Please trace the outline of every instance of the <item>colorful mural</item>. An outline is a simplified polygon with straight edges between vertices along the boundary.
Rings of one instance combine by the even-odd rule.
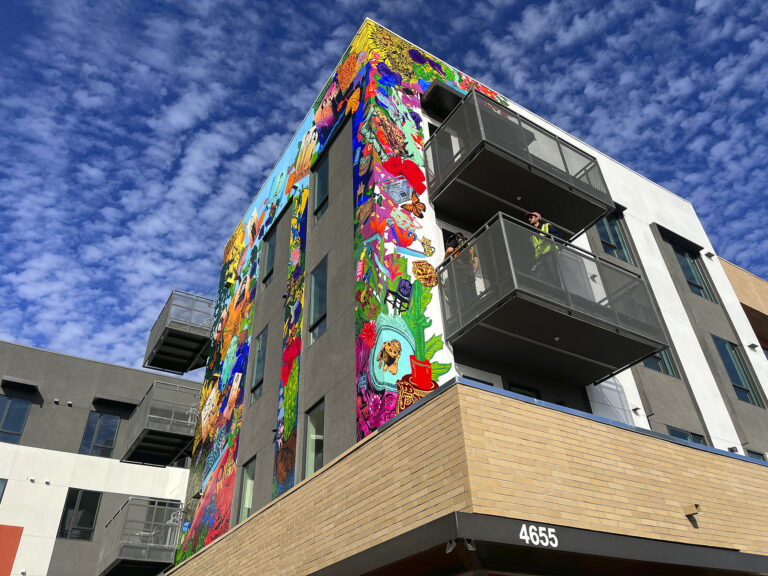
[[[354,217],[355,283],[355,391],[358,440],[363,438],[453,375],[452,358],[443,341],[435,267],[442,260],[442,235],[427,200],[422,151],[426,136],[419,95],[436,79],[465,92],[473,86],[506,105],[504,98],[367,19],[333,74],[227,244],[221,273],[210,349],[193,452],[193,461],[177,562],[183,560],[228,530],[242,411],[254,308],[258,293],[258,266],[262,241],[284,209],[291,209],[291,240],[288,254],[275,254],[289,261],[283,334],[272,493],[275,498],[294,486],[304,300],[307,211],[310,169],[347,118],[353,123]]]

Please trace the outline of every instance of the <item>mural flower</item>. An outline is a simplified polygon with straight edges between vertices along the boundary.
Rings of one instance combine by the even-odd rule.
[[[377,336],[376,331],[376,324],[375,320],[370,322],[365,323],[360,334],[360,339],[364,342],[367,347],[372,349],[375,345]]]

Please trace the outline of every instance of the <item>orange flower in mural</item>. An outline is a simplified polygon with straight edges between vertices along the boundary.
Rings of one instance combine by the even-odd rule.
[[[360,100],[360,89],[358,88],[352,95],[349,99],[346,108],[345,113],[348,114],[353,113],[357,108],[359,104]]]
[[[351,52],[348,57],[338,70],[337,76],[339,85],[342,92],[346,91],[346,90],[356,75],[357,69],[357,54]]]

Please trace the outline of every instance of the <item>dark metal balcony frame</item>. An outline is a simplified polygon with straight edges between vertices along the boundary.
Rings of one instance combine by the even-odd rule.
[[[99,576],[154,576],[173,564],[181,526],[183,506],[180,501],[169,499],[131,496],[122,505],[106,524],[98,572]]]
[[[445,259],[437,268],[437,274],[441,284],[441,306],[446,339],[452,345],[471,334],[478,326],[528,344],[601,367],[608,371],[592,383],[597,383],[613,376],[649,356],[667,345],[655,308],[649,306],[645,310],[653,315],[652,324],[643,331],[638,331],[637,319],[634,327],[621,321],[617,311],[612,309],[610,305],[600,309],[603,317],[596,316],[574,304],[573,297],[567,288],[557,293],[567,296],[567,301],[559,302],[547,297],[547,293],[538,293],[526,287],[525,282],[520,282],[503,222],[507,221],[527,231],[528,237],[534,234],[553,243],[552,250],[560,250],[582,255],[589,262],[599,266],[598,272],[614,271],[626,277],[640,281],[645,288],[648,303],[652,304],[646,285],[640,275],[550,234],[543,234],[541,230],[503,213],[499,212],[469,238],[463,250],[473,249],[482,235],[498,222],[502,231],[507,262],[502,265],[509,267],[511,286],[486,288],[480,299],[493,292],[503,294],[495,302],[490,298],[491,305],[479,311],[456,329],[452,330],[448,318],[445,288],[443,284],[445,272],[452,263],[454,258]],[[563,323],[585,323],[605,333],[614,333],[641,343],[648,349],[642,356],[618,367],[608,363],[562,349],[557,342],[548,343],[528,338],[523,334],[511,332],[485,322],[513,300],[525,311],[521,313],[542,315],[545,309],[548,318],[561,318]],[[621,294],[606,292],[604,300],[608,301]],[[593,282],[599,281],[602,288],[606,288],[605,282],[591,277]],[[558,271],[562,283],[562,271]]]
[[[209,350],[214,304],[212,299],[179,290],[173,290],[151,330],[148,340],[143,366],[151,369],[178,374],[182,374],[205,365]],[[206,313],[200,308],[207,308]]]
[[[150,387],[129,418],[122,442],[117,451],[121,456],[122,461],[137,462],[162,466],[169,465],[185,455],[194,438],[197,421],[201,391],[197,388],[180,384],[155,381]]]
[[[521,215],[531,211],[539,211],[557,223],[561,232],[571,240],[615,208],[595,158],[516,112],[499,104],[473,87],[446,117],[441,125],[424,144],[425,161],[428,166],[427,180],[430,184],[429,151],[451,124],[451,120],[467,105],[475,108],[468,114],[475,114],[479,135],[457,154],[466,153],[440,180],[436,187],[429,186],[430,199],[438,212],[442,210],[442,198],[447,190],[456,184],[481,196],[473,198],[474,203],[481,201],[496,206],[492,212],[484,211],[481,221],[468,222],[473,227],[478,226],[499,210]],[[563,217],[552,217],[540,199],[530,197],[517,199],[510,194],[495,194],[462,179],[466,171],[485,153],[490,153],[517,167],[519,177],[550,182],[550,191],[558,191],[560,198],[555,204],[569,195],[578,200],[580,206],[591,206],[580,220],[565,224]],[[557,147],[564,170],[527,150],[528,158],[520,151],[510,146],[506,149],[494,142],[496,136],[489,138],[486,125],[480,111],[480,104],[488,105],[519,131],[525,138],[527,147],[536,139],[535,130],[550,139]],[[590,162],[571,175],[568,167],[569,163],[563,150]],[[588,185],[580,179],[579,174],[595,181],[595,186]],[[445,202],[450,202],[453,208],[458,200],[446,197]],[[506,182],[499,182],[494,189],[504,186]],[[467,222],[453,222],[467,226]],[[446,220],[453,220],[448,213]],[[569,212],[565,206],[562,211]]]

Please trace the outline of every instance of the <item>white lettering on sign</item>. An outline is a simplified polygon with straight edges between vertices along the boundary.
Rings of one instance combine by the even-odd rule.
[[[527,544],[531,545],[557,548],[559,543],[555,528],[548,528],[544,526],[522,524],[519,535],[519,538]]]

